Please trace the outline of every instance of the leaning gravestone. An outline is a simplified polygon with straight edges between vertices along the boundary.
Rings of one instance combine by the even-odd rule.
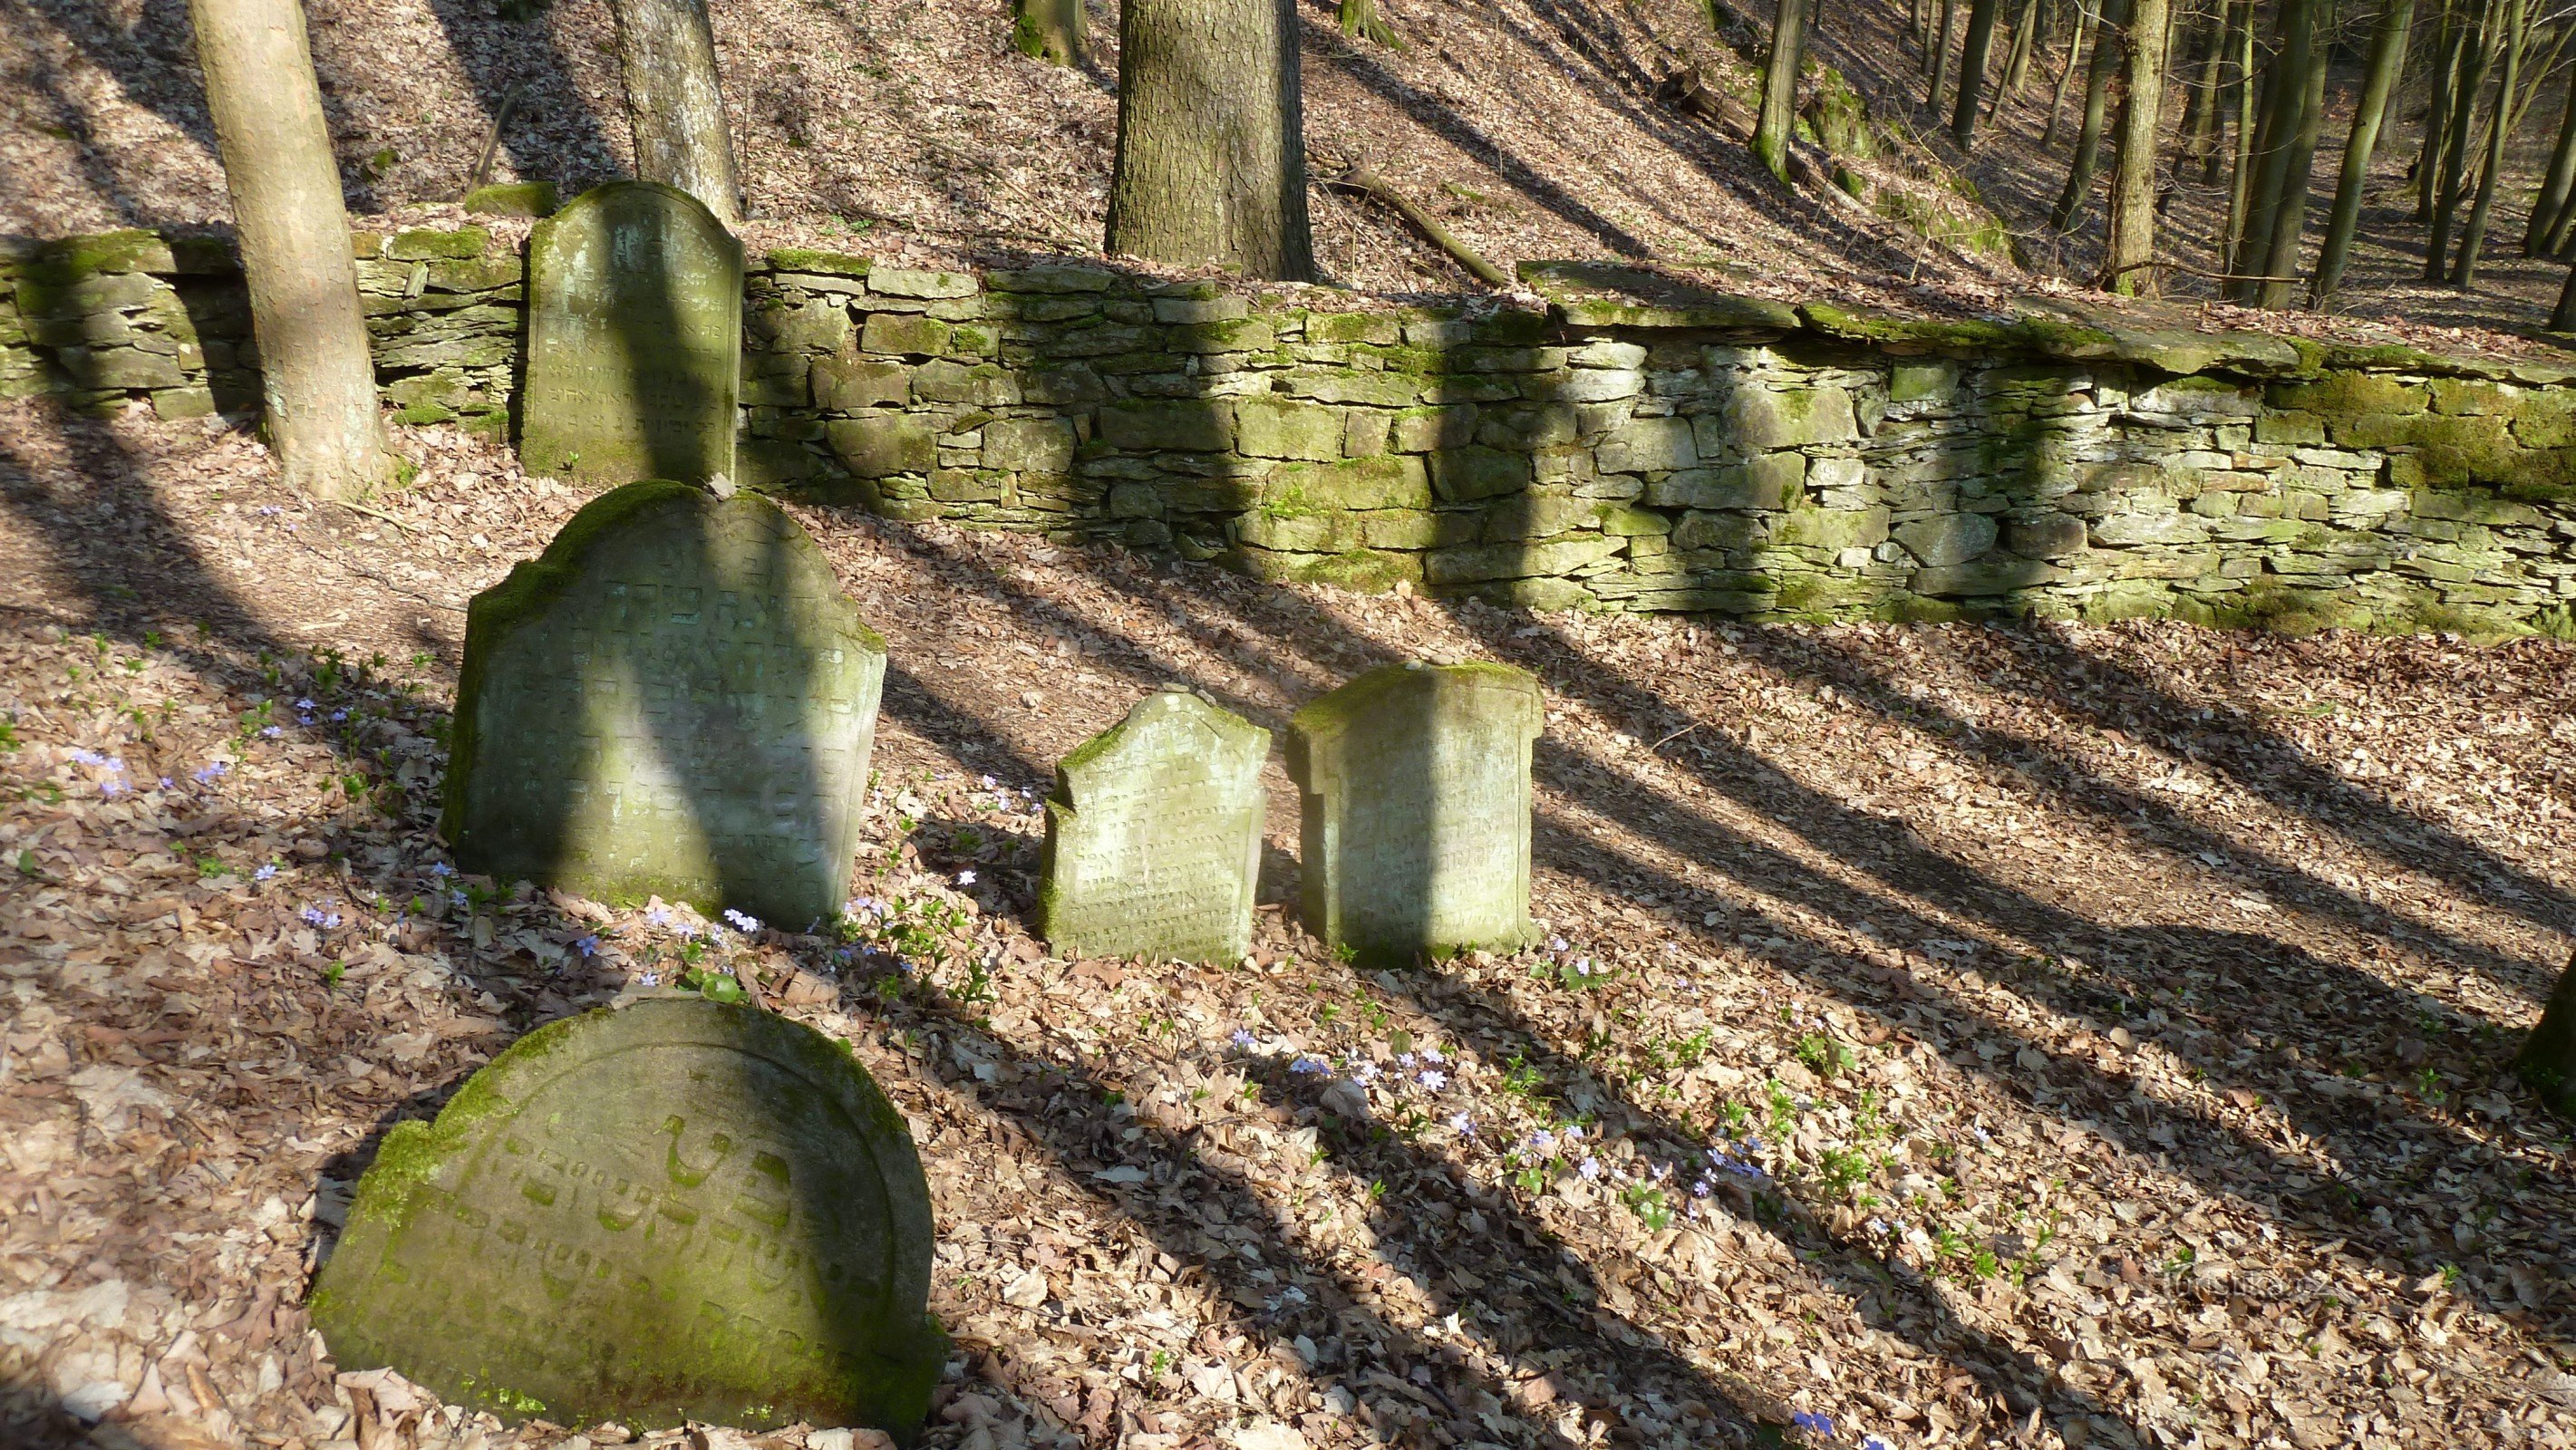
[[[529,339],[520,449],[525,470],[609,483],[659,478],[698,482],[733,473],[741,356],[743,247],[701,202],[676,188],[623,180],[595,187],[534,228],[529,242]]]
[[[746,911],[795,929],[836,912],[846,897],[885,666],[884,642],[861,622],[814,541],[774,503],[745,492],[720,500],[692,486],[657,480],[613,490],[581,509],[541,555],[471,602],[442,823],[460,866],[505,881],[525,879],[611,901],[639,901],[650,895]]]
[[[1039,926],[1041,933],[1060,953],[1232,962],[1248,951],[1265,805],[1258,777],[1270,743],[1270,733],[1185,691],[1167,690],[1142,700],[1120,724],[1085,743],[1059,764],[1057,790],[1048,805]]]
[[[946,1358],[946,1338],[925,1311],[934,1237],[924,1173],[902,1120],[843,1045],[786,1018],[697,999],[651,999],[552,1023],[518,1042],[471,1078],[431,1123],[396,1124],[360,1183],[342,1238],[311,1294],[311,1317],[342,1371],[388,1366],[455,1404],[564,1425],[668,1426],[687,1420],[765,1429],[793,1422],[880,1428],[907,1440],[922,1422]]]
[[[1374,669],[1300,710],[1292,719],[1287,767],[1301,789],[1304,908],[1309,929],[1364,961],[1397,965],[1468,947],[1516,948],[1530,938],[1531,751],[1543,724],[1542,697],[1535,677],[1505,665],[1472,663],[1450,666],[1401,665]]]

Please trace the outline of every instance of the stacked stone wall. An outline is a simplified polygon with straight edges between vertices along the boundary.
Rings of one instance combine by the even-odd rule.
[[[2387,350],[2337,352],[2269,337],[2144,332],[2050,315],[1962,325],[1879,320],[1736,298],[1604,296],[1583,268],[1536,269],[1547,311],[1470,305],[1325,312],[1209,282],[1165,282],[1078,264],[967,274],[896,269],[826,252],[781,250],[753,263],[747,283],[740,475],[751,486],[863,503],[881,513],[1171,551],[1269,576],[1562,607],[1711,611],[1755,617],[2174,616],[2218,623],[2570,633],[2576,574],[2576,369]],[[176,415],[255,401],[255,362],[237,280],[219,249],[125,233],[21,252],[0,317],[0,391],[54,391],[90,407],[141,397]],[[381,382],[406,419],[505,429],[523,329],[520,260],[473,229],[357,239]]]

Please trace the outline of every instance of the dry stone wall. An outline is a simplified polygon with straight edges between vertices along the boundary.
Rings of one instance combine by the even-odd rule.
[[[1996,612],[2502,633],[2576,631],[2576,368],[2142,328],[2115,315],[2031,308],[2004,322],[1923,323],[1693,292],[1638,273],[1575,265],[1529,269],[1547,311],[1478,304],[1323,313],[1210,282],[1164,282],[1074,263],[972,274],[879,268],[863,257],[775,251],[748,267],[739,469],[746,484],[860,502],[892,516],[1123,542],[1282,578],[1488,597],[1536,606],[1709,611],[1760,617],[1939,617]],[[0,307],[0,392],[58,391],[87,406],[147,397],[165,413],[201,412],[255,398],[255,358],[231,265],[217,248],[125,233],[23,250],[3,262],[14,306]],[[408,419],[506,429],[522,330],[520,260],[473,229],[357,239],[385,392]]]

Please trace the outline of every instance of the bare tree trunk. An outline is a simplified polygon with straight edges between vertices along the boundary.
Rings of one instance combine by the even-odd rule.
[[[2564,1117],[2576,1117],[2576,958],[2572,958],[2544,1007],[2543,1015],[2513,1063],[2516,1072],[2552,1112]],[[2576,269],[2572,269],[2550,324],[2555,331],[2576,330]]]
[[[2124,296],[2157,289],[2151,267],[2154,245],[2154,183],[2170,11],[2169,0],[2133,0],[2124,77],[2126,91],[2116,157],[2102,286]]]
[[[2285,309],[2293,304],[2300,248],[2311,191],[2314,153],[2321,133],[2324,92],[2329,70],[2324,57],[2316,54],[2312,35],[2303,68],[2306,82],[2301,95],[2288,158],[2272,216],[2270,241],[2257,300],[2266,309]]]
[[[633,134],[637,177],[673,186],[701,200],[728,229],[738,227],[742,216],[741,195],[709,21],[700,0],[612,0],[623,86]]]
[[[336,499],[360,496],[389,477],[380,406],[357,284],[344,199],[301,13],[297,0],[191,0],[189,11],[236,226],[260,359],[267,426],[287,484],[315,497]]]
[[[2098,12],[2096,0],[2077,0],[2079,8],[2077,27],[2054,86],[2049,117],[2041,139],[2042,148],[2053,144],[2057,136],[2069,88],[2080,55],[2085,51],[2088,39],[2098,31]],[[2102,5],[2111,0],[2098,0]]]
[[[2365,70],[2364,83],[2347,139],[2334,205],[2311,287],[2310,306],[2320,310],[2329,302],[2348,260],[2373,154],[2401,70],[2415,0],[2388,0],[2374,28]]]
[[[2110,79],[2122,56],[2120,30],[2126,24],[2128,5],[2122,0],[2102,0],[2102,17],[2088,64],[2084,109],[2069,168],[2068,178],[2051,215],[2051,225],[2060,232],[2069,231],[2089,194],[2098,169],[2100,142],[2107,121]]]
[[[1085,11],[1081,0],[1014,0],[1014,46],[1028,56],[1061,65],[1082,65],[1088,58]]]
[[[2039,28],[2039,0],[2024,0],[2015,22],[2004,76],[1989,106],[1987,118],[1990,123],[2003,102],[2017,95],[2026,82]]]
[[[1268,280],[1312,280],[1315,276],[1307,205],[1297,18],[1292,0],[1126,0],[1121,9],[1121,81],[1115,166],[1105,250],[1165,263],[1220,266]]]
[[[2514,128],[2516,95],[2528,35],[2527,0],[2509,0],[2503,55],[2504,67],[2499,86],[2495,113],[2475,198],[2462,234],[2450,282],[2463,290],[2473,285],[2510,136]]]
[[[2503,0],[2488,0],[2473,33],[2464,33],[2462,40],[2464,62],[2453,92],[2450,118],[2446,124],[2442,162],[2433,197],[2424,281],[2438,283],[2446,280],[2452,226],[2462,190],[2477,109],[2489,69],[2497,51]]]
[[[2453,107],[2453,96],[2459,80],[2466,31],[2459,23],[2451,0],[2444,0],[2434,50],[2434,68],[2415,173],[2417,204],[2412,220],[2421,224],[2429,221],[2439,183],[2440,157],[2447,144],[2446,130]]]
[[[1972,0],[1964,42],[1952,129],[1954,139],[1963,150],[1972,145],[2001,0]]]
[[[2547,175],[2536,199],[2523,244],[2526,256],[2555,252],[2553,241],[2560,229],[2562,217],[2568,213],[2571,193],[2576,193],[2576,77],[2571,77],[2561,123]]]
[[[1786,183],[1790,138],[1795,125],[1797,94],[1807,16],[1811,0],[1777,0],[1772,42],[1765,64],[1763,94],[1752,145],[1756,155],[1773,175]]]
[[[2206,167],[2220,129],[2219,112],[2223,97],[2222,77],[2232,0],[2221,0],[2206,27],[2196,29],[2187,83],[2189,87],[2181,129],[2183,136],[2182,154],[2177,166],[2177,175],[2186,166]]]
[[[2252,78],[2256,43],[2254,7],[2250,1],[2235,36],[2237,48],[2237,74],[2232,86],[2236,124],[2227,227],[2220,240],[2220,272],[2231,277],[2239,272],[2251,207],[2257,122],[2258,90]],[[2222,281],[2222,295],[2235,297],[2236,281]]]
[[[1942,108],[1949,87],[1951,62],[1956,32],[1958,0],[1942,0],[1937,46],[1926,106],[1937,114]]]
[[[1379,15],[1376,0],[1340,0],[1338,24],[1345,35],[1368,40],[1372,43],[1392,49],[1402,49],[1402,44]]]

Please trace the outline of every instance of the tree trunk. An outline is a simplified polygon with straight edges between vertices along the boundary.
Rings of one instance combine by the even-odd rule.
[[[742,215],[740,190],[709,21],[700,0],[612,0],[623,86],[633,134],[637,177],[682,189],[705,204],[729,230],[739,225]]]
[[[2349,258],[2372,157],[2403,62],[2415,0],[2388,0],[2373,30],[2362,90],[2347,138],[2334,205],[2311,288],[2310,307],[2321,310],[2328,304]]]
[[[343,195],[300,8],[295,0],[191,0],[189,11],[236,226],[262,372],[267,427],[289,485],[317,498],[353,498],[384,482],[389,474],[380,408],[357,283]]]
[[[2504,66],[2499,85],[2496,108],[2474,202],[2462,234],[2451,278],[2452,285],[2464,289],[2473,285],[2508,144],[2516,116],[2515,100],[2528,33],[2526,0],[2509,0],[2502,54]]]
[[[1085,10],[1081,0],[1014,0],[1014,45],[1024,54],[1059,65],[1082,65],[1088,58]]]
[[[2551,1111],[2563,1117],[2576,1117],[2576,957],[2572,957],[2544,1008],[2543,1015],[2515,1060],[2515,1071]],[[2576,268],[2571,270],[2550,326],[2555,331],[2576,330]]]
[[[2258,278],[2268,273],[2268,258],[2277,218],[2287,194],[2296,134],[2301,123],[2313,50],[2314,0],[2284,0],[2276,18],[2273,64],[2265,74],[2251,157],[2252,173],[2230,272],[2229,297],[2240,302],[2255,302],[2266,284]]]
[[[1307,205],[1297,18],[1292,0],[1126,0],[1121,9],[1121,78],[1115,163],[1105,250],[1177,265],[1216,265],[1261,279],[1306,281],[1315,278]]]
[[[2325,58],[2316,54],[2312,37],[2303,67],[2305,80],[2282,182],[2272,216],[2270,244],[2262,269],[2265,276],[2258,295],[2259,305],[2269,310],[2293,306],[2300,248],[2311,191],[2314,155],[2322,126],[2324,93],[2329,71]]]
[[[1987,118],[1990,122],[2003,103],[2017,94],[2026,83],[2039,28],[2039,0],[2024,0],[2015,22],[2004,76],[1989,107]]]
[[[2187,100],[2180,127],[2183,142],[2176,169],[2178,175],[2185,166],[2204,165],[2214,141],[2215,123],[2221,99],[2220,77],[2228,26],[2229,0],[2220,0],[2218,9],[2205,27],[2192,27],[2192,47],[2186,63]]]
[[[2561,124],[2548,173],[2538,197],[2525,238],[2525,255],[2555,255],[2559,248],[2559,239],[2570,218],[2576,218],[2576,206],[2570,206],[2571,196],[2576,196],[2576,78],[2571,76]]]
[[[1963,150],[1972,144],[2001,0],[1972,0],[1961,60],[1957,98],[1952,124],[1953,138]]]
[[[2054,85],[2049,116],[2040,142],[2043,148],[2053,144],[2058,132],[2070,84],[2080,54],[2086,49],[2087,41],[2097,28],[2097,11],[2093,0],[2079,0],[2077,27]]]
[[[1777,0],[1771,48],[1765,62],[1763,95],[1752,145],[1757,157],[1775,177],[1787,182],[1790,139],[1795,127],[1797,95],[1807,14],[1811,0]]]
[[[2250,35],[2255,19],[2252,0],[2239,7],[2231,0],[2222,0],[2220,47],[2224,53],[2224,65],[2213,66],[2212,74],[2221,91],[2212,119],[2210,144],[2202,155],[2203,184],[2216,184],[2232,150],[2225,145],[2230,118],[2241,118],[2247,109],[2242,100],[2250,91]]]
[[[1392,49],[1402,49],[1402,44],[1380,17],[1375,0],[1340,0],[1338,23],[1344,35],[1365,39],[1375,44]],[[1067,0],[1068,4],[1079,0]]]
[[[1943,0],[1940,12],[1940,23],[1933,68],[1926,106],[1937,114],[1941,110],[1949,85],[1951,61],[1956,33],[1958,0]]]
[[[2257,118],[2258,90],[2252,77],[2255,52],[2255,15],[2251,0],[2236,32],[2237,72],[2231,87],[2235,113],[2235,135],[2227,225],[2219,241],[2220,272],[2230,278],[2221,282],[2223,296],[2236,297],[2237,283],[2231,278],[2243,270],[2239,265],[2251,207]]]
[[[2453,91],[2451,111],[2445,127],[2445,145],[2433,195],[2424,280],[2435,284],[2447,280],[2448,250],[2474,129],[2475,112],[2496,50],[2502,0],[2489,0],[2473,32],[2464,30],[2461,42],[2464,61]]]
[[[2418,158],[2413,169],[2418,198],[2412,220],[2419,224],[2429,222],[2438,185],[2440,158],[2447,142],[2445,131],[2452,109],[2452,98],[2458,82],[2464,36],[2451,0],[2443,1],[2434,49],[2434,63]]]
[[[2070,230],[2090,191],[2098,168],[2100,141],[2107,120],[2110,80],[2123,52],[2119,30],[2126,24],[2128,5],[2122,0],[2102,0],[2102,15],[2088,66],[2084,108],[2065,186],[2051,214],[2051,225],[2061,233]]]
[[[2154,185],[2170,13],[2169,0],[2133,0],[2124,74],[2125,94],[2111,194],[2110,217],[2102,286],[2121,295],[2156,292],[2151,264],[2154,246]]]

